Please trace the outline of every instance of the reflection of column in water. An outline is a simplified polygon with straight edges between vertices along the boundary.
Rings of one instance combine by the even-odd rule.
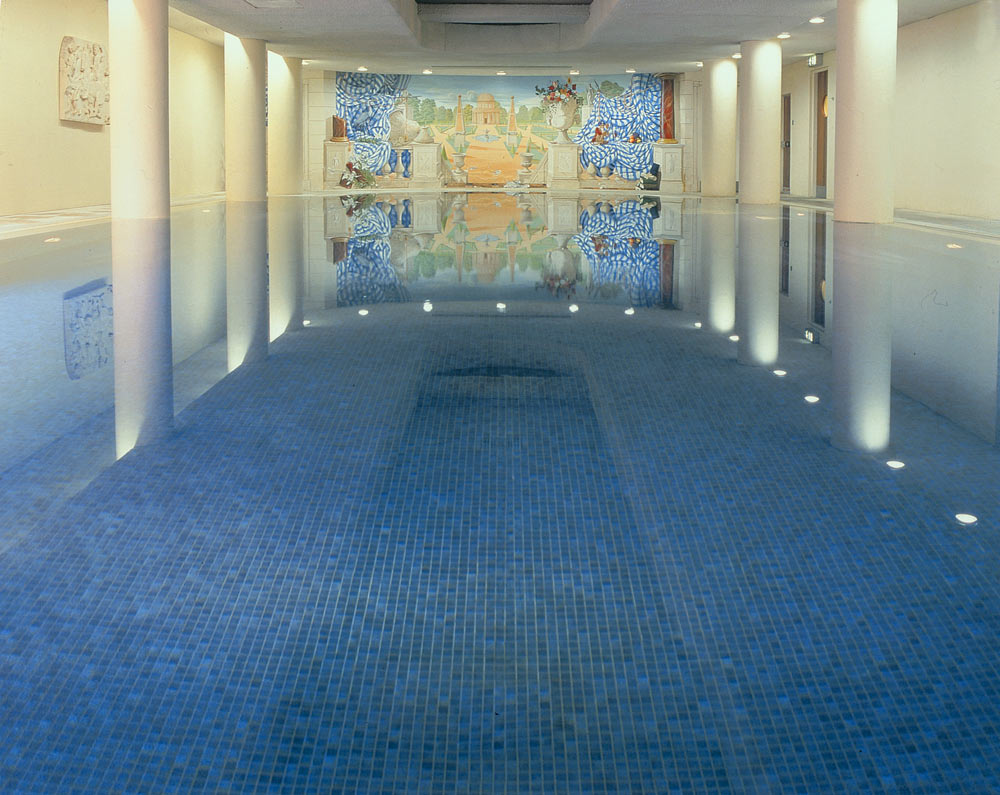
[[[730,333],[735,324],[736,268],[736,202],[732,199],[703,198],[701,202],[700,218],[701,230],[701,255],[705,302],[705,320],[709,328],[717,332]]]
[[[304,280],[303,267],[304,256],[303,243],[303,222],[302,205],[299,200],[290,198],[271,198],[268,205],[268,249],[270,340],[274,339],[289,330],[300,328],[302,324]]]
[[[159,219],[114,219],[112,223],[112,255],[116,453],[120,457],[135,446],[160,440],[170,432],[173,418],[172,345],[171,330],[169,218]]]
[[[266,249],[267,241],[267,202],[227,202],[227,359],[230,372],[245,362],[259,361],[266,358],[268,350],[268,297]]]
[[[745,364],[770,366],[777,361],[779,347],[779,325],[778,321],[779,301],[780,247],[778,217],[779,209],[777,205],[739,205],[739,241],[737,321],[739,338],[738,361]]]
[[[833,357],[833,409],[834,421],[832,441],[836,447],[874,452],[885,450],[890,439],[891,324],[889,303],[890,293],[888,273],[884,261],[886,227],[882,225],[841,222],[834,222],[833,317],[832,349]]]

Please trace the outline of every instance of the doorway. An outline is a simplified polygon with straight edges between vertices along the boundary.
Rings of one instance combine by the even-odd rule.
[[[817,72],[815,78],[815,99],[814,112],[816,136],[815,141],[815,194],[817,198],[826,198],[827,194],[828,114],[828,70]]]
[[[790,193],[790,152],[791,102],[791,94],[783,94],[782,99],[781,134],[782,160],[782,192],[786,193]]]

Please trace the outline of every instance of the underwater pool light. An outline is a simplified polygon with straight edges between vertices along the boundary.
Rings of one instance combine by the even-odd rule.
[[[359,311],[358,309],[358,314],[363,317],[368,315],[369,314],[369,310],[365,309],[360,309]]]
[[[578,305],[574,304],[570,304],[568,308],[568,310],[572,313],[576,313],[579,309]]]
[[[820,398],[814,395],[807,395],[803,398],[807,403],[814,404],[819,402]]]
[[[804,332],[804,336],[807,341],[811,343],[815,341],[815,336],[814,332],[810,329],[806,329]]]
[[[693,323],[694,328],[698,329],[702,328],[702,324],[699,320]]]
[[[955,518],[960,524],[968,526],[975,525],[979,519],[975,516],[970,514],[964,513],[959,513],[955,515]]]
[[[505,303],[499,301],[496,305],[496,309],[501,312],[504,312],[507,308]]]
[[[739,335],[733,334],[728,337],[729,340],[733,342],[738,342],[740,338],[739,339]]]
[[[955,243],[949,243],[945,245],[949,249],[962,249],[963,247],[962,245]]]
[[[887,466],[892,469],[901,469],[906,467],[905,463],[901,461],[897,460],[889,460],[885,462]]]
[[[46,239],[42,242],[47,243],[51,243],[60,242],[61,238],[59,237],[51,237]]]
[[[423,311],[427,312],[431,312],[433,309],[433,305],[429,300],[425,300],[423,304]]]
[[[306,319],[302,321],[302,324],[303,326],[307,326],[311,325],[311,320],[307,319]]]
[[[776,369],[772,371],[774,375],[775,375],[779,377],[783,377],[787,375],[787,371],[786,371],[782,369]]]
[[[629,307],[624,310],[624,314],[630,316],[634,315],[635,311],[633,307]]]

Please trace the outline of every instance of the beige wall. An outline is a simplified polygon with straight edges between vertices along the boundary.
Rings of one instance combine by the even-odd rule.
[[[0,117],[0,215],[107,203],[109,199],[109,179],[108,128],[102,126],[59,121],[58,57],[63,36],[74,36],[108,46],[107,0],[2,0],[0,7],[0,73],[3,83]]]
[[[109,129],[103,126],[64,122],[58,119],[58,56],[63,36],[74,36],[107,45],[107,0],[2,0],[0,7],[0,74],[4,75],[0,119],[0,215],[106,204],[110,201],[109,165]],[[223,191],[223,64],[222,48],[187,34],[170,29],[170,75],[171,195],[176,198]],[[111,117],[114,122],[114,100],[112,96]]]
[[[1000,0],[986,0],[898,29],[897,84],[895,99],[895,203],[898,208],[988,218],[1000,218],[1000,25]],[[791,194],[814,196],[813,160],[814,134],[812,123],[812,70],[800,61],[785,67],[782,92],[792,93],[792,155]],[[833,180],[836,106],[836,52],[824,53],[824,67],[830,70],[830,129],[828,179]],[[834,196],[832,185],[827,197]]]
[[[898,41],[896,115],[896,207],[988,218],[1000,218],[1000,1],[987,0],[900,29]]]
[[[170,178],[172,199],[224,191],[224,71],[223,48],[172,28],[169,32],[170,128]]]

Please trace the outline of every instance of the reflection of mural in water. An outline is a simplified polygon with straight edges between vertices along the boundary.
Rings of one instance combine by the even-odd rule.
[[[589,292],[592,297],[614,297],[619,291],[624,292],[630,304],[637,306],[661,305],[664,300],[661,281],[661,247],[659,242],[652,239],[652,224],[656,205],[646,205],[629,199],[613,207],[610,203],[592,204],[580,216],[581,231],[573,239],[584,254],[590,266]]]
[[[354,222],[353,238],[338,245],[337,266],[338,306],[410,301],[410,288],[418,282],[479,285],[520,282],[559,299],[571,299],[584,292],[590,298],[624,300],[635,306],[670,305],[672,284],[672,244],[653,239],[653,221],[657,216],[657,202],[628,200],[615,205],[598,200],[581,211],[579,234],[548,234],[543,205],[532,195],[471,193],[467,195],[450,194],[442,201],[453,202],[449,212],[442,212],[438,232],[413,230],[413,199],[388,195],[342,198]]]
[[[339,73],[337,81],[337,112],[347,120],[347,137],[355,142],[356,155],[372,170],[382,174],[395,149],[414,138],[421,127],[426,128],[434,141],[441,144],[444,155],[451,161],[456,153],[464,153],[470,184],[502,184],[517,179],[522,157],[533,155],[529,162],[538,163],[556,134],[536,93],[536,84],[547,84],[549,77],[518,77],[387,75],[367,73]],[[618,75],[581,78],[578,87],[578,117],[569,134],[584,144],[583,165],[608,166],[630,180],[649,170],[653,158],[648,142],[658,140],[660,124],[661,100],[660,80],[650,75],[634,75],[625,86]],[[606,144],[590,144],[598,127],[603,128]],[[629,144],[630,137],[639,139],[640,144]]]

